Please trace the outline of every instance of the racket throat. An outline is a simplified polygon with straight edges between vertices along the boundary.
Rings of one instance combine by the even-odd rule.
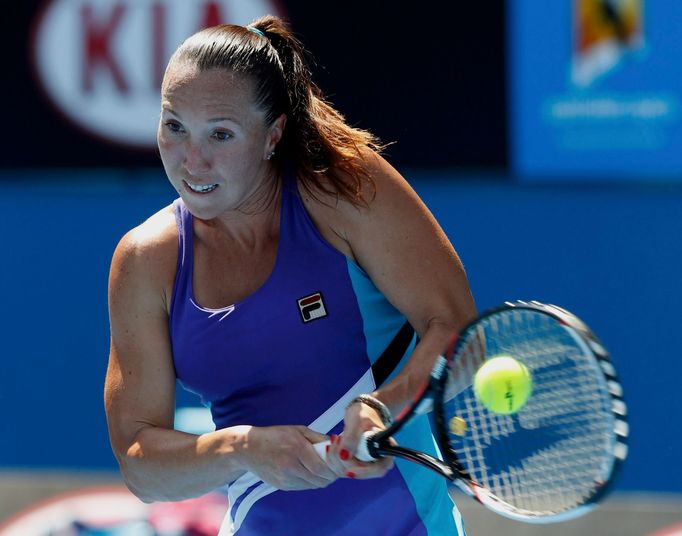
[[[382,446],[377,454],[378,457],[385,456],[391,456],[398,457],[412,461],[424,466],[440,474],[451,481],[455,481],[458,475],[448,464],[427,454],[408,448],[404,447]],[[368,442],[368,449],[372,452],[371,442]]]

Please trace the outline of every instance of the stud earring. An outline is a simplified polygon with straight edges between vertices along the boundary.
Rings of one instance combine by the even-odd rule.
[[[274,155],[275,155],[275,151],[273,150],[266,158],[266,160],[271,160]]]

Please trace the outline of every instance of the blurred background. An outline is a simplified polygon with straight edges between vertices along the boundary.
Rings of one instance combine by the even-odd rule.
[[[488,515],[467,498],[459,501],[470,534],[577,534],[682,535],[682,412],[679,304],[682,288],[682,2],[659,0],[494,0],[489,2],[391,1],[306,2],[294,0],[24,0],[3,6],[2,150],[0,154],[0,212],[5,229],[0,276],[0,535],[47,535],[37,519],[52,516],[65,527],[48,534],[95,534],[94,528],[72,528],[81,501],[96,501],[84,509],[92,516],[118,502],[132,522],[149,516],[149,509],[123,492],[106,432],[101,393],[108,354],[107,278],[111,255],[122,234],[174,199],[154,148],[159,86],[167,58],[183,39],[203,27],[222,22],[245,24],[268,12],[286,17],[314,56],[313,73],[331,102],[356,126],[370,129],[391,145],[385,155],[412,184],[441,223],[463,260],[480,310],[517,298],[557,303],[583,317],[611,351],[625,389],[631,427],[630,456],[611,497],[597,511],[580,520],[552,527],[530,527]],[[178,425],[190,430],[207,426],[195,396],[179,392]],[[180,534],[156,528],[134,534]],[[219,498],[207,506],[222,511]]]

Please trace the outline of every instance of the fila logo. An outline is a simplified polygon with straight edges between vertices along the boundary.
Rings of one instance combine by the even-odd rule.
[[[311,295],[298,299],[297,301],[303,322],[307,323],[320,318],[327,316],[327,312],[325,306],[321,293],[318,292]]]

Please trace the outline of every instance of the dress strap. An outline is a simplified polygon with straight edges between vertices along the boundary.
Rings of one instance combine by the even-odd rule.
[[[193,270],[193,233],[192,216],[184,204],[181,198],[177,198],[172,205],[178,231],[178,256],[176,268],[176,273],[172,297],[172,305],[171,316],[178,312],[176,308],[181,306],[189,296]]]

